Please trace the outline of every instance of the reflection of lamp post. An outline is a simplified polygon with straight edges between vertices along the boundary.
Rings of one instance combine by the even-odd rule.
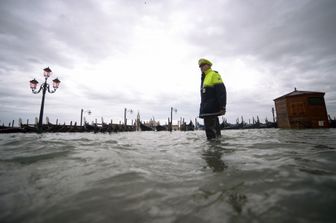
[[[84,109],[81,109],[81,115],[80,122],[80,126],[82,126],[83,114],[84,113],[88,113],[86,114],[91,115],[92,112],[89,110],[84,111]],[[84,116],[84,123],[86,121]]]
[[[177,109],[172,107],[171,108],[171,114],[170,125],[170,129],[168,130],[172,131],[172,127],[173,117],[173,110],[176,114],[177,113]]]
[[[42,131],[43,114],[44,108],[44,104],[46,91],[48,90],[49,93],[54,93],[57,89],[59,87],[60,81],[58,78],[54,79],[53,82],[53,88],[52,92],[50,89],[50,85],[47,82],[47,80],[50,76],[52,74],[52,70],[48,67],[44,69],[44,73],[45,81],[40,87],[38,91],[35,91],[37,87],[38,83],[39,82],[35,79],[31,80],[30,83],[30,88],[32,89],[32,93],[37,94],[42,90],[42,99],[40,112],[39,119],[38,128],[41,133]]]
[[[126,127],[127,123],[127,118],[126,115],[128,111],[131,115],[133,112],[133,111],[134,110],[125,108],[124,111],[124,124]]]

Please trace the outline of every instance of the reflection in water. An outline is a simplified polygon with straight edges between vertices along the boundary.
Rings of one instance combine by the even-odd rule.
[[[208,165],[213,171],[214,172],[220,172],[225,171],[223,170],[227,168],[227,166],[222,159],[223,152],[223,148],[221,148],[220,143],[221,142],[215,141],[211,141],[209,146],[202,154],[202,158],[206,161]]]
[[[244,206],[247,201],[247,196],[245,194],[237,193],[239,192],[234,192],[230,194],[229,198],[229,202],[233,208],[236,212],[236,213],[240,214],[242,211]]]
[[[238,214],[242,214],[244,206],[247,202],[247,196],[242,189],[244,185],[243,181],[239,183],[229,186],[233,182],[225,182],[224,186],[220,184],[216,185],[212,184],[210,190],[206,188],[202,188],[201,192],[206,200],[210,199],[211,200],[210,204],[218,203],[222,203],[224,201],[231,206],[233,211]],[[224,153],[231,153],[233,150],[225,148],[229,145],[219,141],[209,141],[206,149],[202,152],[202,157],[206,162],[209,167],[215,172],[222,172],[229,167],[224,163],[222,157]],[[213,196],[217,196],[216,199],[213,199]]]

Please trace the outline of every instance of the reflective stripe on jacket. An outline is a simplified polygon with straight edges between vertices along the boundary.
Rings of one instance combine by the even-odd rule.
[[[226,107],[226,89],[221,77],[219,73],[210,69],[208,69],[203,75],[202,73],[201,86],[201,96],[200,113],[198,117],[203,118],[207,116],[216,116],[223,115],[219,112]]]

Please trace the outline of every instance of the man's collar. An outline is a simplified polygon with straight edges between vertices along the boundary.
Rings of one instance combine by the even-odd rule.
[[[210,68],[204,72],[205,74],[206,75],[213,70]]]

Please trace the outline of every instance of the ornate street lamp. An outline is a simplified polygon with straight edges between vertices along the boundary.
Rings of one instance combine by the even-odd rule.
[[[127,123],[127,113],[128,111],[131,115],[133,112],[133,110],[131,109],[124,108],[124,123],[126,127]]]
[[[60,82],[61,81],[57,78],[53,80],[53,86],[52,84],[53,90],[50,90],[50,86],[47,82],[47,79],[51,76],[52,72],[52,70],[48,67],[42,70],[45,72],[43,74],[45,78],[45,82],[41,85],[38,91],[36,91],[37,86],[39,82],[35,79],[31,80],[30,83],[30,88],[32,89],[32,93],[37,94],[41,92],[42,89],[42,97],[41,108],[40,110],[38,127],[39,132],[42,132],[43,113],[44,109],[44,104],[46,91],[48,90],[49,93],[55,93],[59,86]]]
[[[80,122],[80,126],[82,126],[83,114],[88,113],[86,114],[91,115],[92,111],[91,113],[91,110],[85,110],[84,112],[84,109],[81,109],[81,115]],[[84,123],[86,123],[86,120],[84,116]]]

